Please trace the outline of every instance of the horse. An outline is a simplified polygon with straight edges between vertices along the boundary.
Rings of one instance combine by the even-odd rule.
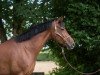
[[[9,40],[5,42],[0,45],[0,75],[31,75],[34,70],[35,65],[37,56],[41,50],[42,48],[48,40],[52,40],[52,39],[56,41],[60,44],[62,44],[62,45],[67,47],[69,49],[73,49],[75,45],[75,43],[73,39],[68,33],[64,26],[63,18],[59,17],[61,18],[59,18],[49,21],[35,25],[31,25],[27,31],[18,36],[16,36],[16,37]]]

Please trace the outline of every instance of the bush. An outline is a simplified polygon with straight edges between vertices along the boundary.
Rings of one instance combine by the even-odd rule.
[[[39,54],[37,58],[37,61],[51,61],[52,59],[52,57],[50,53],[47,53],[43,52]]]
[[[98,1],[99,0],[61,0],[63,2],[58,2],[56,1],[61,1],[59,0],[54,0],[54,4],[53,2],[54,5],[55,3],[53,10],[55,9],[55,11],[52,11],[57,15],[55,16],[66,15],[66,17],[65,21],[66,27],[69,32],[75,40],[76,44],[76,46],[74,50],[72,51],[68,51],[65,47],[65,53],[67,58],[69,62],[79,70],[83,72],[91,72],[96,71],[99,67],[100,69],[100,17],[100,5]],[[61,54],[61,49],[58,44],[51,41],[50,43],[49,41],[49,45],[52,49],[51,50],[54,56],[58,58],[57,59],[56,61],[60,67],[59,69],[55,69],[51,74],[52,75],[81,75],[75,71],[71,68],[69,66],[63,58],[63,56]],[[57,9],[61,8],[63,9],[59,10]],[[57,12],[62,12],[62,14],[61,14]],[[94,75],[99,75],[98,73]],[[59,4],[56,5],[56,3],[57,3]],[[58,6],[59,8],[57,8]]]

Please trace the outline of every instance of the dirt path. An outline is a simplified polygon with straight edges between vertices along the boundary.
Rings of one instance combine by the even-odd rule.
[[[58,67],[54,62],[50,61],[37,61],[36,64],[34,72],[45,72],[45,74],[47,74],[51,71],[54,70],[52,69]]]

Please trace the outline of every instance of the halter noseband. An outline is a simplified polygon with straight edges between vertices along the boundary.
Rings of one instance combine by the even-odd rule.
[[[59,36],[63,39],[64,42],[65,40],[62,36],[62,35],[57,32],[57,28],[55,24],[55,34]],[[67,38],[65,39],[67,39],[71,36],[67,36]]]

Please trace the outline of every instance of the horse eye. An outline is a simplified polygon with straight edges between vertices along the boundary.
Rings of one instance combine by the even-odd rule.
[[[58,23],[61,24],[60,20]]]

